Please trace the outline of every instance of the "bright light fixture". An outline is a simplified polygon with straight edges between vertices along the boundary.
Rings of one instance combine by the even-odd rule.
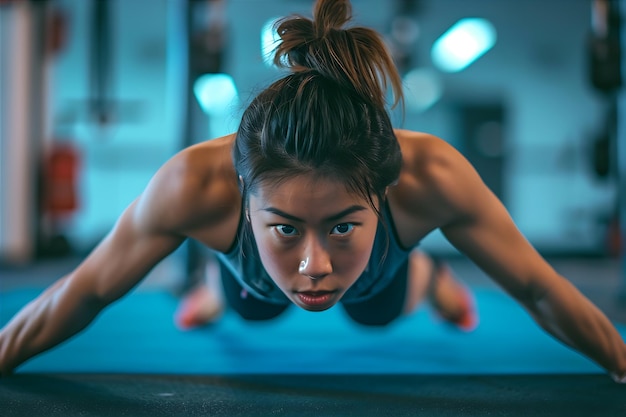
[[[481,18],[465,18],[460,20],[451,27],[439,38],[435,42],[432,47],[431,54],[434,64],[443,71],[450,72],[457,72],[462,70],[467,67],[493,47],[497,37],[495,28],[488,20]]]
[[[222,114],[227,113],[232,111],[232,106],[236,104],[238,99],[238,93],[233,79],[230,75],[221,73],[216,73],[212,74],[205,74],[201,76],[195,81],[193,89],[195,96],[204,112],[210,115]]]

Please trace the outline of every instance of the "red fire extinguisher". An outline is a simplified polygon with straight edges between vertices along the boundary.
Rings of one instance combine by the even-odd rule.
[[[64,141],[60,141],[53,144],[45,156],[43,171],[43,205],[44,211],[54,219],[67,216],[73,213],[79,207],[78,190],[79,162],[79,155],[78,151],[70,142]]]
[[[609,255],[615,258],[618,258],[622,256],[624,248],[624,244],[620,222],[620,218],[616,215],[611,221],[608,228],[606,241]]]

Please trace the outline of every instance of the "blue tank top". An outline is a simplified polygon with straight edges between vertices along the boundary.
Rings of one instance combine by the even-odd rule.
[[[378,293],[392,281],[399,269],[407,259],[410,249],[403,248],[398,239],[394,223],[387,203],[385,203],[382,211],[384,222],[379,221],[370,259],[364,272],[343,296],[341,301],[352,302],[364,301]],[[284,294],[276,285],[265,270],[261,262],[256,243],[251,233],[247,234],[248,238],[243,240],[238,237],[232,249],[226,253],[219,252],[216,254],[219,261],[228,268],[235,278],[247,291],[263,301],[279,304],[286,304],[290,302]],[[243,216],[240,221],[239,228],[245,227]]]

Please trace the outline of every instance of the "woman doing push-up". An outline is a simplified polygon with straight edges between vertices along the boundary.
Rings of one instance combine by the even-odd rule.
[[[368,28],[347,26],[352,16],[348,0],[319,0],[315,5],[313,19],[295,15],[281,20],[276,28],[281,38],[274,61],[291,71],[260,93],[245,110],[236,133],[185,148],[162,166],[145,189],[123,213],[110,233],[74,271],[64,276],[16,314],[0,332],[0,373],[7,374],[25,361],[83,330],[105,307],[132,290],[149,271],[187,239],[194,239],[215,252],[219,260],[226,303],[245,318],[255,320],[275,318],[291,304],[312,312],[323,311],[339,304],[358,324],[382,326],[413,310],[426,298],[445,319],[465,330],[476,326],[477,319],[470,291],[449,272],[416,249],[423,238],[436,229],[520,303],[545,331],[600,365],[617,381],[626,381],[626,344],[605,315],[547,263],[520,233],[501,202],[493,195],[467,160],[444,140],[428,134],[392,128],[388,108],[402,101],[401,81],[380,35]],[[386,101],[388,86],[395,92],[392,104]]]

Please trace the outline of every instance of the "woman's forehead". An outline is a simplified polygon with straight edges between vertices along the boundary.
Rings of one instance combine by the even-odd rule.
[[[264,200],[279,198],[309,198],[321,197],[333,193],[345,198],[350,197],[357,199],[362,198],[355,192],[350,190],[348,186],[343,182],[337,179],[332,179],[306,174],[281,179],[277,181],[264,181],[260,183],[255,196]]]
[[[357,192],[352,191],[342,181],[304,175],[300,175],[273,183],[260,184],[256,192],[250,196],[251,202],[256,209],[265,209],[269,207],[285,211],[309,212],[315,213],[340,211],[348,207],[359,206],[370,208],[369,201]]]

